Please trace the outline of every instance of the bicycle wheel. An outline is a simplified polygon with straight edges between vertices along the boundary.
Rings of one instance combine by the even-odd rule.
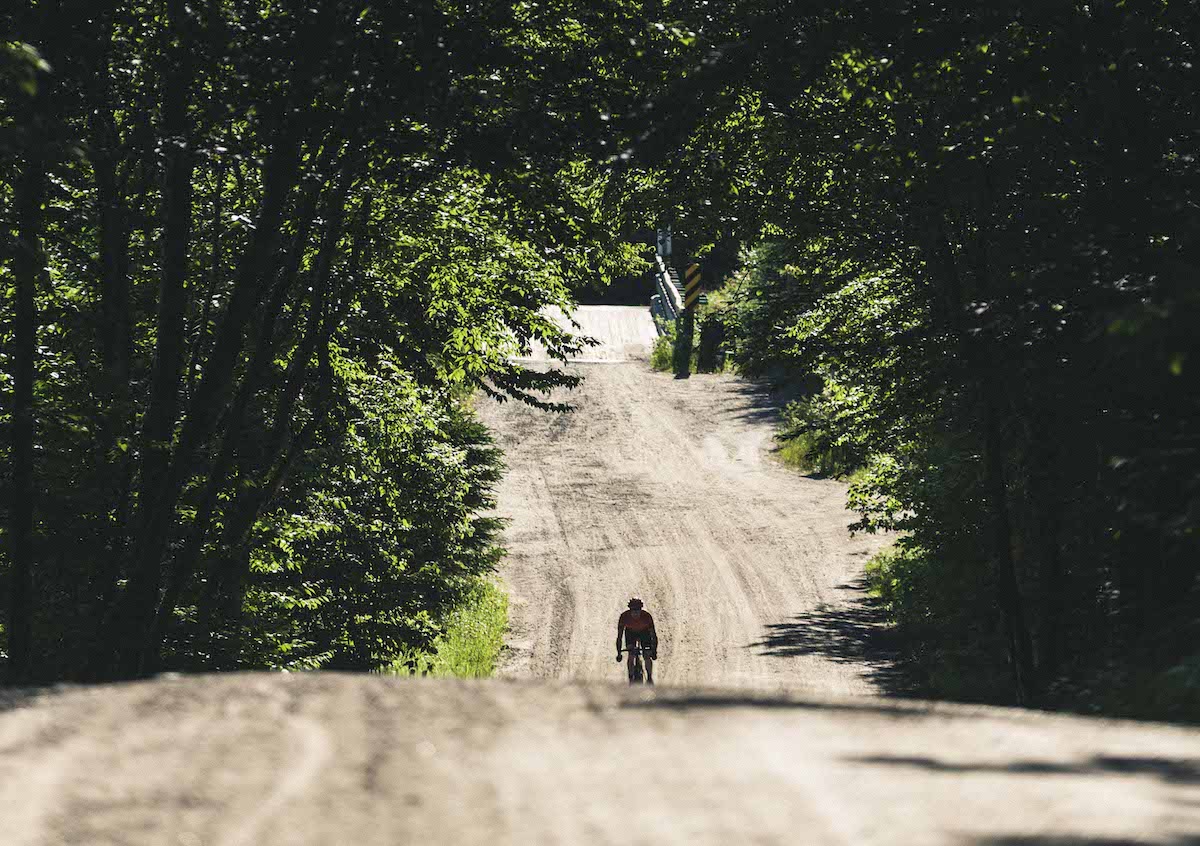
[[[638,683],[642,683],[644,679],[644,669],[642,659],[640,654],[638,654],[635,659],[634,665],[632,671],[630,680],[631,684]]]

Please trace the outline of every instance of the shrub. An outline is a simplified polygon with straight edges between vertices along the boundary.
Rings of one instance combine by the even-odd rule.
[[[853,426],[848,424],[847,418],[852,417],[865,400],[859,392],[850,391],[835,383],[827,382],[821,393],[791,402],[785,408],[783,429],[777,438],[782,442],[778,456],[787,464],[803,471],[825,476],[843,477],[852,473],[864,463],[865,450],[855,439]]]
[[[478,678],[491,676],[494,672],[503,646],[503,636],[507,626],[508,599],[506,594],[491,581],[481,580],[469,594],[462,606],[452,614],[443,633],[436,637],[428,650],[409,649],[389,667],[388,673],[398,675],[426,675],[438,677]]]
[[[660,335],[655,341],[651,351],[650,360],[651,367],[657,371],[670,371],[673,367],[674,344],[672,339],[665,335]]]
[[[977,605],[991,595],[987,579],[973,562],[964,565],[962,558],[931,555],[904,537],[897,544],[874,555],[865,567],[870,591],[882,600],[890,621],[894,623],[929,695],[964,701],[995,701],[1004,697],[1012,680],[1004,668],[1004,639],[986,621],[992,618]],[[963,601],[963,597],[976,597],[975,601]]]

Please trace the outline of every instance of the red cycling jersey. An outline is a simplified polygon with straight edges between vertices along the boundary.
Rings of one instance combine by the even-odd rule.
[[[623,628],[631,632],[642,633],[650,632],[654,630],[654,624],[653,619],[649,612],[643,610],[637,611],[631,609],[623,612],[619,617],[618,626],[619,629]]]

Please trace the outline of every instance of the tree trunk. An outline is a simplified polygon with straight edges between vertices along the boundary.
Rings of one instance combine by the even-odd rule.
[[[326,212],[327,224],[312,281],[313,300],[306,334],[296,350],[278,401],[276,423],[268,440],[266,464],[257,481],[239,486],[238,494],[226,516],[224,532],[216,565],[210,573],[199,611],[201,626],[213,635],[212,655],[217,669],[228,669],[235,660],[239,645],[238,631],[249,558],[246,548],[251,530],[262,508],[275,493],[313,430],[313,424],[320,417],[321,409],[314,409],[314,416],[299,438],[288,439],[287,435],[312,354],[327,349],[336,319],[330,314],[330,292],[334,262],[341,236],[347,183],[343,183],[332,198]],[[327,391],[317,392],[322,405]],[[322,357],[327,372],[327,357]],[[322,371],[323,380],[329,375]]]
[[[246,339],[246,330],[280,264],[279,245],[289,197],[299,179],[302,149],[310,118],[307,105],[317,81],[316,67],[324,60],[321,47],[330,34],[328,19],[333,7],[328,3],[320,6],[297,38],[298,55],[303,59],[296,69],[282,114],[286,117],[277,130],[264,168],[261,200],[253,233],[244,253],[202,377],[188,403],[178,440],[154,497],[143,503],[143,519],[138,521],[138,537],[129,566],[129,585],[116,610],[114,627],[120,631],[112,640],[112,672],[119,677],[133,677],[142,674],[149,641],[155,631],[163,572],[162,564],[174,525],[176,510],[186,479],[196,471],[196,456],[211,438],[228,403]],[[172,0],[173,4],[182,6],[182,0]]]
[[[154,662],[171,615],[193,575],[209,527],[213,518],[219,492],[236,458],[249,405],[264,385],[271,361],[277,349],[276,325],[287,295],[298,275],[317,206],[317,192],[315,188],[303,205],[300,228],[288,253],[289,258],[264,309],[253,353],[228,415],[218,455],[202,490],[196,518],[185,542],[173,560],[166,591],[157,617],[153,635],[145,645],[144,663]],[[318,280],[312,285],[315,297],[313,311],[318,313],[328,283],[329,263],[327,252],[335,246],[342,219],[345,194],[344,187],[338,189],[325,211],[327,230],[318,264]]]
[[[131,227],[128,206],[117,175],[117,156],[122,144],[109,102],[108,79],[108,51],[107,46],[95,72],[96,84],[92,94],[97,103],[88,121],[89,154],[96,190],[100,280],[100,345],[103,370],[101,389],[102,405],[96,453],[97,485],[103,492],[104,511],[98,516],[104,521],[98,532],[100,553],[90,579],[89,594],[93,599],[89,627],[91,633],[99,632],[105,615],[116,596],[127,535],[133,463],[127,440],[133,424],[133,403],[131,391],[132,319],[130,299],[129,260]],[[93,633],[92,652],[81,658],[89,665],[95,662],[97,641]],[[111,21],[107,21],[100,37],[106,44],[111,41]]]
[[[1025,615],[1012,547],[1012,532],[1004,464],[1004,448],[1000,432],[996,377],[985,362],[985,371],[980,382],[984,436],[984,489],[993,531],[993,555],[998,601],[1004,621],[1014,676],[1014,683],[1017,705],[1034,704],[1037,690],[1031,638]]]
[[[164,558],[183,484],[192,471],[197,452],[212,435],[220,415],[228,401],[234,375],[244,344],[245,327],[257,306],[266,281],[273,278],[286,199],[296,181],[299,164],[299,141],[291,137],[282,140],[268,164],[263,199],[254,234],[245,254],[205,371],[189,404],[183,427],[170,463],[155,496],[144,504],[145,517],[138,524],[139,534],[131,562],[129,587],[117,611],[123,630],[115,646],[120,657],[114,669],[118,677],[133,677],[142,673],[143,657],[149,652],[148,641],[155,630]]]
[[[923,223],[917,230],[924,242],[931,269],[940,276],[942,297],[934,303],[934,312],[956,344],[959,358],[965,366],[962,377],[968,384],[973,383],[980,396],[979,406],[983,431],[984,453],[983,467],[985,511],[991,522],[992,545],[991,556],[997,592],[996,599],[1005,628],[1010,661],[1013,669],[1015,698],[1023,704],[1030,704],[1034,694],[1034,666],[1032,644],[1016,575],[1000,427],[999,376],[991,357],[998,350],[985,345],[985,332],[978,327],[968,327],[965,317],[970,295],[966,290],[943,211],[932,211],[933,225]],[[976,283],[985,291],[988,281],[986,245],[981,245],[976,266]],[[978,237],[986,238],[986,220]]]
[[[201,312],[194,328],[194,335],[186,366],[186,393],[190,400],[192,394],[196,370],[207,345],[205,340],[211,318],[212,302],[216,294],[221,275],[222,266],[223,198],[225,171],[224,161],[218,161],[215,166],[212,208],[209,230],[209,263],[207,283],[201,302]]]
[[[141,431],[141,460],[134,560],[141,565],[132,572],[115,631],[115,673],[122,678],[139,674],[137,653],[148,610],[156,606],[161,582],[160,550],[147,549],[151,526],[159,512],[159,500],[165,490],[179,408],[179,396],[185,347],[184,327],[192,220],[192,179],[195,161],[187,118],[193,75],[189,12],[183,0],[168,0],[167,9],[173,41],[165,59],[170,66],[163,93],[164,180],[162,202],[163,231],[162,267],[156,324],[156,344],[149,401]]]
[[[47,95],[39,91],[29,109],[28,124],[31,136],[22,169],[14,187],[14,210],[17,232],[13,260],[15,295],[14,325],[11,465],[12,479],[9,534],[10,538],[9,602],[7,626],[9,659],[7,676],[10,684],[24,684],[32,681],[34,649],[34,459],[34,389],[38,323],[36,292],[46,264],[42,246],[43,206],[46,183],[44,148],[39,138],[41,117],[39,104]]]
[[[109,62],[114,24],[112,19],[115,3],[107,2],[98,14],[97,39],[102,46],[95,67],[91,69],[92,83],[89,93],[95,104],[87,120],[88,157],[91,162],[96,191],[100,277],[101,350],[105,381],[104,390],[108,404],[106,426],[109,436],[113,438],[127,419],[120,415],[126,411],[132,350],[130,302],[128,270],[131,231],[128,206],[122,192],[117,173],[117,163],[122,147],[122,140],[114,117],[109,86]],[[101,444],[106,449],[113,448],[110,442]]]
[[[1004,621],[1014,679],[1015,698],[1020,706],[1034,704],[1037,690],[1032,640],[1023,602],[1013,549],[1013,534],[1005,469],[1005,449],[1000,421],[1006,404],[1001,402],[1004,388],[998,362],[1006,350],[1002,342],[1002,329],[994,312],[1000,292],[995,290],[991,251],[991,240],[995,213],[990,175],[987,166],[982,165],[974,211],[977,230],[974,241],[975,281],[978,297],[986,303],[981,312],[983,324],[975,327],[965,341],[979,394],[984,446],[984,493],[993,533],[992,554],[998,602]]]
[[[235,669],[241,650],[242,612],[249,573],[251,532],[262,508],[273,499],[287,479],[293,466],[315,434],[324,412],[319,407],[300,432],[283,440],[282,451],[275,463],[258,483],[243,487],[233,506],[221,547],[222,553],[210,577],[210,590],[206,592],[200,613],[201,620],[206,620],[211,642],[212,669],[221,670]],[[328,356],[322,354],[322,374],[328,377]]]
[[[1062,658],[1063,634],[1062,617],[1066,603],[1066,574],[1059,544],[1060,502],[1064,493],[1061,476],[1056,481],[1059,453],[1053,441],[1052,426],[1046,407],[1053,399],[1052,387],[1045,385],[1034,394],[1038,398],[1028,413],[1028,446],[1025,458],[1028,470],[1031,519],[1039,569],[1039,579],[1042,596],[1038,651],[1038,677],[1040,690],[1059,672]],[[1055,366],[1043,356],[1038,370],[1047,370]]]

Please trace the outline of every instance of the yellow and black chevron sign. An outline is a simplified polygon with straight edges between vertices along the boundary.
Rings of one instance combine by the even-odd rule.
[[[691,309],[699,298],[701,294],[701,279],[700,266],[697,264],[692,264],[687,267],[684,277],[684,308]]]

